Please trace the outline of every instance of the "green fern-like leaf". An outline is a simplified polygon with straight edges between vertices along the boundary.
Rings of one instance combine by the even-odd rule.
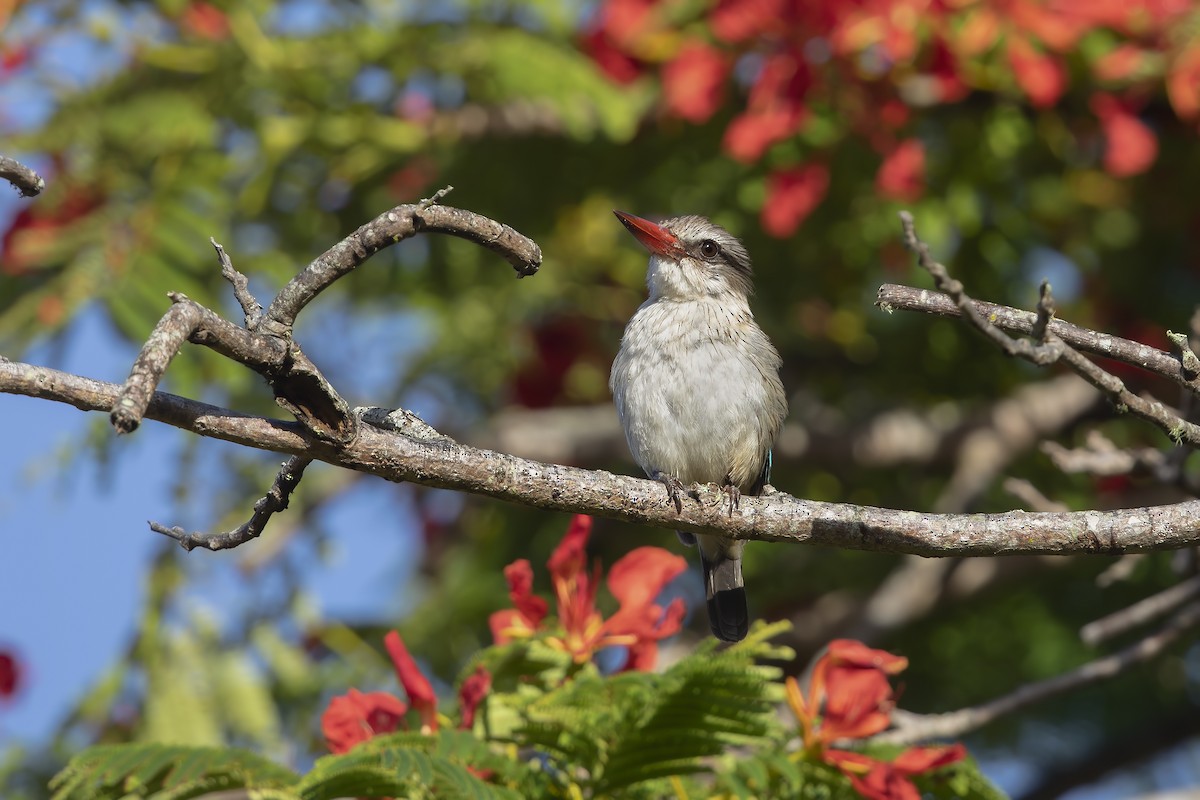
[[[73,758],[51,782],[52,800],[105,800],[131,797],[152,800],[185,800],[218,790],[238,788],[272,790],[282,797],[297,797],[290,791],[299,779],[294,773],[259,756],[242,750],[140,743],[92,747]]]
[[[403,732],[376,737],[361,744],[349,753],[321,758],[296,789],[302,800],[322,800],[350,796],[382,796],[456,798],[464,800],[518,800],[522,797],[537,795],[531,790],[537,781],[517,763],[492,752],[485,743],[465,732],[448,731],[433,735]],[[493,772],[500,781],[523,787],[521,791],[489,783],[471,772],[472,768],[476,773]]]

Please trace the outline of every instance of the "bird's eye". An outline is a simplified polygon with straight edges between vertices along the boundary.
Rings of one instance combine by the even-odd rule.
[[[712,240],[703,240],[699,247],[699,251],[702,256],[707,259],[715,258],[719,252],[719,246]]]

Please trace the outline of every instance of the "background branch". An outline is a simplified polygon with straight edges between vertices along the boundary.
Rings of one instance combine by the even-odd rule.
[[[1118,652],[1093,661],[1055,677],[1023,686],[1012,692],[986,703],[942,714],[923,715],[894,711],[892,716],[897,728],[877,736],[876,741],[905,745],[931,739],[958,738],[999,718],[1058,694],[1115,676],[1135,665],[1155,658],[1185,633],[1200,623],[1200,604],[1192,604],[1179,611],[1162,629]]]

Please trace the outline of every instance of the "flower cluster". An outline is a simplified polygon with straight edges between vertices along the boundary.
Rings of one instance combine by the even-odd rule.
[[[812,153],[804,163],[776,164],[771,171],[761,220],[768,233],[786,237],[821,203],[829,184],[830,137],[807,136],[808,130],[835,127],[861,136],[881,155],[875,184],[880,194],[909,202],[923,192],[924,144],[901,133],[915,107],[958,102],[975,89],[1020,95],[1033,108],[1055,107],[1068,88],[1067,56],[1079,51],[1081,39],[1093,29],[1105,29],[1114,43],[1108,48],[1092,46],[1087,50],[1092,77],[1107,88],[1092,95],[1091,106],[1107,144],[1101,165],[1118,178],[1147,170],[1157,157],[1157,138],[1135,114],[1156,81],[1161,84],[1178,117],[1187,121],[1200,118],[1200,37],[1177,35],[1178,29],[1200,23],[1200,10],[1189,2],[1130,3],[1113,0],[1049,3],[1038,0],[832,0],[813,4],[794,0],[723,0],[690,8],[677,0],[604,0],[582,45],[611,79],[624,83],[656,70],[662,82],[662,103],[669,114],[698,124],[709,120],[727,99],[727,87],[752,74],[743,104],[724,130],[723,148],[731,157],[748,163],[759,161],[773,144],[799,136]],[[829,119],[810,127],[816,108]]]
[[[438,729],[437,700],[431,684],[415,663],[397,632],[391,631],[385,637],[384,642],[396,673],[408,699],[408,703],[387,692],[364,693],[352,688],[345,694],[332,699],[321,719],[322,731],[331,753],[345,753],[359,743],[380,734],[392,732],[405,727],[406,716],[411,707],[418,715],[422,732],[430,733]],[[473,726],[476,712],[491,687],[491,675],[481,667],[464,681],[460,689],[460,728],[469,729]]]
[[[962,760],[967,753],[961,744],[943,747],[912,747],[890,761],[882,761],[861,753],[835,748],[834,744],[875,735],[888,728],[895,699],[887,677],[897,674],[907,667],[907,659],[874,649],[852,640],[834,640],[814,667],[807,696],[801,691],[795,678],[788,678],[786,684],[788,703],[800,724],[804,747],[809,757],[821,760],[841,770],[860,794],[870,800],[919,800],[920,796],[910,777]]]
[[[660,548],[647,546],[634,549],[611,566],[607,579],[608,589],[621,605],[607,620],[594,605],[601,575],[598,563],[590,573],[587,569],[586,545],[592,529],[591,517],[577,514],[547,564],[553,584],[558,616],[548,619],[549,603],[532,592],[533,572],[530,563],[522,558],[504,568],[513,607],[492,613],[489,624],[497,645],[540,634],[551,647],[569,653],[576,663],[585,663],[600,649],[623,646],[627,654],[622,670],[650,670],[656,664],[659,641],[680,631],[685,609],[681,599],[675,599],[664,609],[654,602],[666,584],[686,569],[685,559]]]

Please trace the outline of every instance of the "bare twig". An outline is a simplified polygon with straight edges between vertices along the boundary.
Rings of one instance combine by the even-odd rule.
[[[1143,625],[1176,609],[1200,594],[1200,576],[1194,576],[1156,594],[1141,600],[1121,610],[1087,624],[1080,631],[1081,640],[1090,646],[1094,646],[1134,628]]]
[[[1166,465],[1166,456],[1162,451],[1151,448],[1120,448],[1097,430],[1088,431],[1084,448],[1067,448],[1053,441],[1045,441],[1039,446],[1057,468],[1067,473],[1084,473],[1101,476],[1123,475],[1139,471],[1154,474]]]
[[[322,291],[340,277],[350,272],[379,250],[421,232],[443,233],[467,239],[502,255],[512,264],[519,278],[536,274],[542,259],[540,248],[532,241],[506,225],[465,210],[423,202],[396,207],[364,225],[315,260],[283,288],[267,309],[266,315],[273,329],[290,330],[299,312]]]
[[[1187,334],[1167,331],[1166,336],[1175,346],[1181,361],[1182,374],[1190,380],[1200,377],[1200,360],[1190,346]]]
[[[388,479],[479,494],[539,508],[586,513],[658,527],[765,541],[793,542],[931,556],[1092,553],[1110,554],[1174,549],[1200,543],[1200,500],[1133,509],[1046,514],[1011,512],[992,514],[931,514],[797,499],[780,491],[762,498],[745,498],[732,518],[723,511],[721,488],[712,485],[697,487],[695,501],[686,502],[680,514],[667,499],[660,482],[527,460],[500,453],[468,447],[440,435],[398,433],[362,423],[355,439],[342,445],[319,438],[300,424],[250,416],[156,391],[146,410],[146,416],[196,433],[260,449],[306,457]],[[9,361],[0,365],[0,392],[32,396],[67,403],[86,410],[109,411],[121,387],[41,367]]]
[[[1004,481],[1003,488],[1019,500],[1031,510],[1041,512],[1064,512],[1069,509],[1063,504],[1049,499],[1035,486],[1027,480],[1009,477]]]
[[[261,317],[262,307],[249,291],[247,277],[234,268],[230,259],[223,247],[214,238],[210,237],[210,242],[216,251],[221,269],[222,276],[232,285],[235,298],[243,311],[246,329],[255,330]]]
[[[400,206],[364,225],[306,268],[279,293],[265,314],[245,287],[245,278],[235,271],[220,245],[214,241],[224,276],[231,281],[247,319],[247,329],[231,324],[212,311],[179,294],[170,295],[175,305],[162,317],[134,364],[125,388],[112,411],[112,423],[120,434],[134,431],[168,365],[185,340],[207,346],[261,373],[272,386],[278,404],[296,416],[314,435],[336,444],[348,442],[356,435],[356,421],[341,396],[293,340],[291,327],[298,312],[323,289],[377,251],[425,229],[465,237],[507,257],[518,269],[518,275],[535,273],[541,258],[537,245],[511,228],[471,212],[435,205],[445,191],[417,204]]]
[[[931,257],[928,246],[917,237],[913,216],[905,210],[899,213],[903,234],[903,240],[906,246],[917,255],[918,263],[933,277],[937,287],[948,294],[956,307],[971,326],[1011,356],[1020,357],[1042,366],[1051,364],[1058,360],[1062,346],[1054,340],[1046,340],[1037,344],[1011,338],[981,315],[971,298],[967,296],[962,283],[951,277],[945,267]]]
[[[0,179],[5,180],[14,186],[23,197],[32,197],[37,195],[45,189],[45,181],[36,171],[9,157],[0,156]]]
[[[1053,311],[1048,284],[1043,284],[1039,309],[1031,330],[1038,330],[1042,335],[1042,343],[1035,345],[1026,340],[1014,340],[983,316],[972,300],[966,295],[961,283],[950,277],[945,267],[931,258],[927,245],[917,237],[912,215],[902,210],[900,216],[905,244],[917,255],[919,264],[932,275],[938,287],[947,293],[966,321],[1009,355],[1019,357],[1043,367],[1061,360],[1086,380],[1108,395],[1120,410],[1126,410],[1157,425],[1174,441],[1200,446],[1200,427],[1185,420],[1155,399],[1139,397],[1128,390],[1122,380],[1101,368],[1047,330]]]
[[[1097,575],[1094,583],[1101,588],[1106,588],[1120,582],[1130,579],[1137,567],[1145,558],[1146,553],[1130,553],[1119,558]]]
[[[167,527],[153,521],[149,523],[151,530],[168,536],[176,540],[184,550],[189,551],[197,547],[215,551],[235,547],[259,536],[272,516],[288,507],[289,497],[299,483],[307,466],[311,463],[311,459],[300,456],[292,456],[284,463],[273,484],[266,494],[255,503],[253,515],[247,522],[233,530],[219,534],[189,533],[179,527]]]
[[[1024,685],[1011,693],[982,704],[946,713],[925,715],[894,711],[892,717],[895,728],[876,737],[875,741],[904,745],[931,739],[956,738],[982,727],[1005,715],[1009,714],[1053,696],[1113,677],[1137,664],[1143,663],[1155,658],[1185,633],[1200,623],[1200,604],[1192,604],[1178,611],[1162,629],[1118,652],[1095,660],[1053,678]]]
[[[1134,365],[1168,379],[1194,392],[1200,392],[1200,380],[1186,376],[1180,357],[1134,341],[1084,328],[1054,318],[1047,325],[1047,331],[1075,349]],[[877,292],[876,305],[885,311],[904,310],[943,316],[960,316],[960,310],[949,296],[925,289],[895,284],[883,284]],[[992,325],[1003,330],[1015,333],[1032,334],[1038,317],[1035,313],[1007,306],[974,300],[970,303],[978,314]]]

